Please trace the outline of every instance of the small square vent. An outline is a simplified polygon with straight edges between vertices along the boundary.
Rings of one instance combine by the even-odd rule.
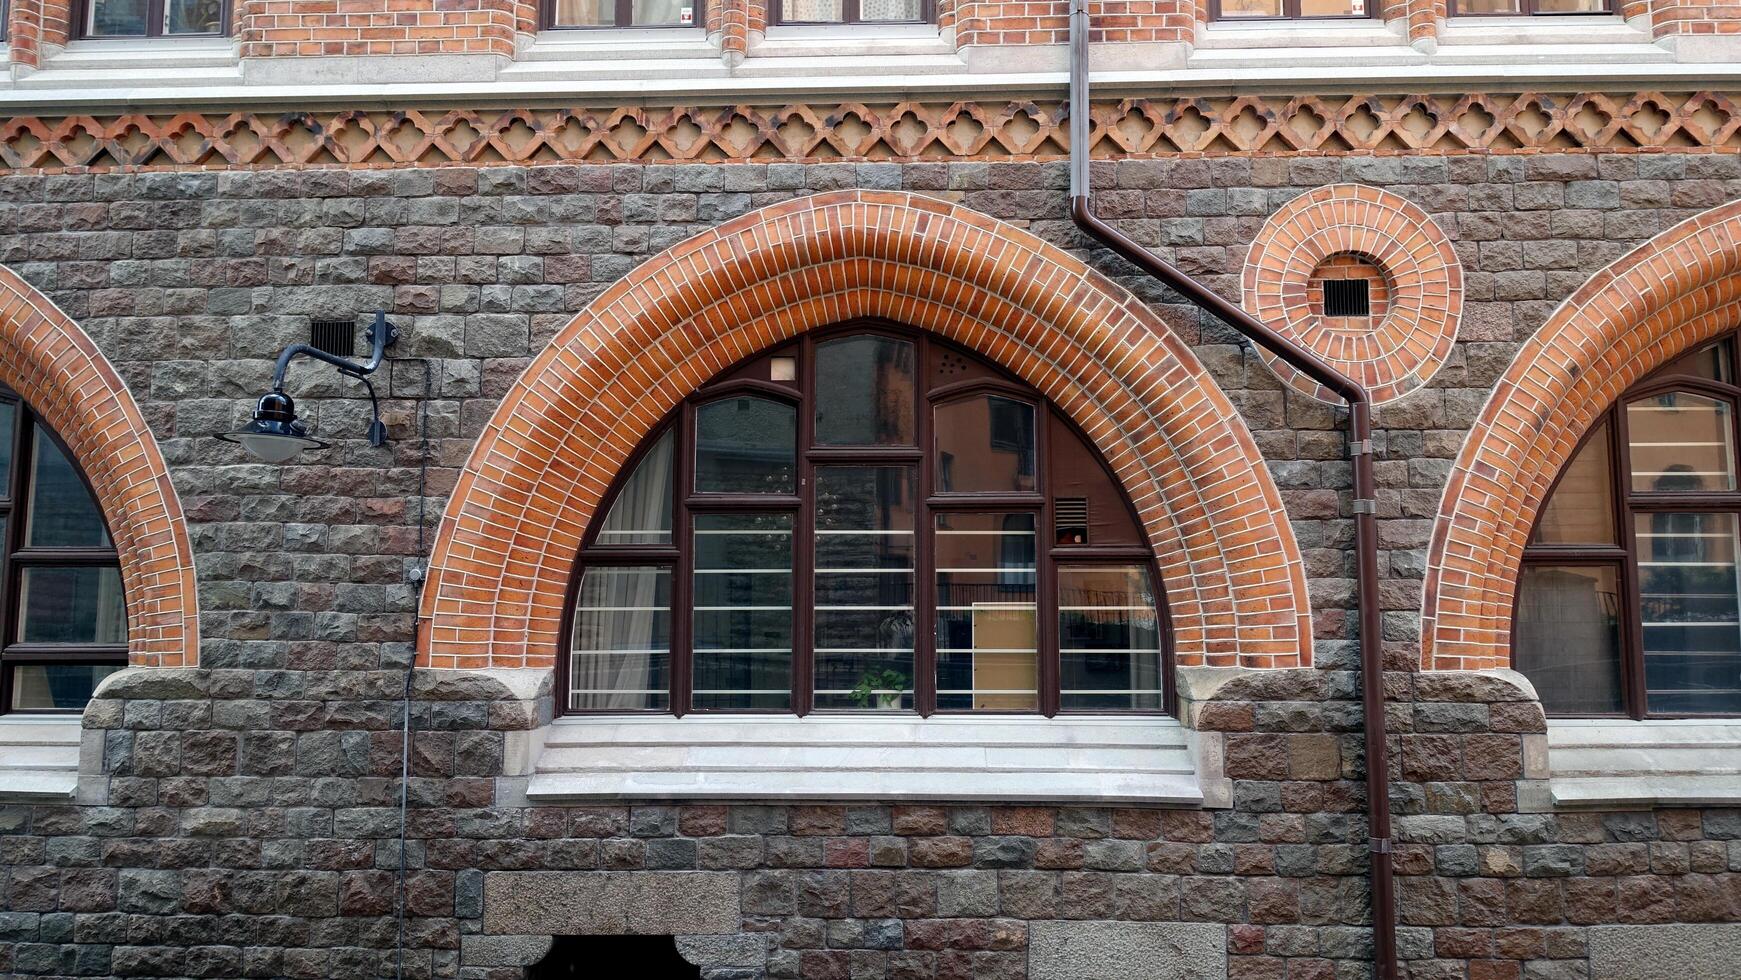
[[[1324,315],[1328,317],[1363,317],[1371,315],[1370,292],[1370,283],[1363,279],[1323,279]]]
[[[1088,500],[1082,497],[1054,498],[1054,525],[1056,545],[1088,545]]]
[[[316,319],[311,322],[309,345],[329,354],[344,357],[355,356],[356,320],[328,320]]]

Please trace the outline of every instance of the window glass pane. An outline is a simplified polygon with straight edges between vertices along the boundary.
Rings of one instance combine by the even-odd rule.
[[[74,644],[125,644],[127,635],[127,625],[119,569],[114,567],[51,568],[32,567],[23,569],[21,579],[19,640],[25,643]]]
[[[164,34],[215,34],[221,32],[222,0],[164,0]]]
[[[922,20],[922,9],[921,0],[860,0],[860,21],[865,22],[909,22]]]
[[[577,710],[666,709],[669,705],[670,624],[670,570],[658,567],[597,567],[585,570],[576,601],[571,647],[570,708]]]
[[[632,24],[639,26],[685,26],[697,23],[695,0],[632,0],[631,8]]]
[[[941,492],[964,492],[1035,491],[1035,425],[1033,405],[997,395],[986,395],[938,406],[936,411],[937,485]]]
[[[913,708],[914,580],[916,474],[912,466],[820,466],[815,469],[815,701],[817,708]]]
[[[1035,517],[1027,513],[939,514],[936,519],[936,647],[938,708],[942,710],[1037,710],[1038,704],[1037,574]]]
[[[821,22],[834,23],[842,21],[844,17],[842,0],[782,0],[782,19],[787,22],[802,23],[810,23]]]
[[[1666,713],[1741,712],[1741,605],[1737,592],[1736,548],[1737,518],[1732,514],[1665,513],[1636,515],[1644,667],[1649,711]]]
[[[668,429],[643,457],[615,500],[595,540],[600,546],[648,545],[670,545],[672,541],[672,472],[674,435]]]
[[[1514,667],[1529,677],[1549,714],[1615,713],[1622,710],[1618,570],[1612,566],[1561,566],[1529,565],[1523,570],[1517,600]]]
[[[1334,17],[1367,16],[1370,11],[1366,4],[1366,0],[1301,0],[1301,14],[1305,17]]]
[[[1651,374],[1650,378],[1672,375],[1687,375],[1727,383],[1731,382],[1732,340],[1724,339],[1694,349],[1665,364]],[[1568,0],[1575,3],[1579,0]]]
[[[10,496],[11,465],[14,440],[14,429],[16,422],[16,405],[10,402],[0,401],[0,499]]]
[[[26,545],[30,547],[109,547],[111,543],[98,507],[76,468],[46,431],[39,427],[35,431],[33,468],[26,528]]]
[[[1607,10],[1604,0],[1537,0],[1535,7],[1535,13],[1552,14],[1579,13],[1601,13]]]
[[[1489,16],[1518,14],[1523,12],[1522,0],[1456,0],[1456,14],[1474,16]]]
[[[790,706],[792,655],[792,517],[787,514],[763,515],[699,515],[694,518],[693,643],[693,706],[698,709],[747,710],[783,710]]]
[[[1567,465],[1544,508],[1532,538],[1534,544],[1614,544],[1616,540],[1613,514],[1608,423],[1604,420]]]
[[[1636,400],[1626,405],[1631,461],[1631,484],[1633,491],[1650,492],[1727,491],[1735,489],[1730,404],[1687,392],[1671,392]]]
[[[1220,7],[1220,15],[1224,18],[1257,17],[1279,17],[1283,15],[1283,0],[1222,0]]]
[[[796,425],[795,409],[789,404],[755,396],[726,398],[705,404],[696,409],[696,491],[703,492],[749,493],[794,493]]]
[[[1160,624],[1157,601],[1147,568],[1140,565],[1108,565],[1058,568],[1061,707],[1065,710],[1160,710],[1163,706]]]
[[[583,27],[615,26],[615,0],[556,0],[554,22],[556,26]]]
[[[122,669],[122,664],[36,664],[14,666],[11,711],[78,710],[85,707],[96,687],[104,677]]]
[[[822,445],[916,445],[914,409],[914,346],[906,341],[868,335],[825,341],[816,347],[815,441]]]
[[[137,36],[146,34],[147,0],[89,0],[87,31],[91,36]]]

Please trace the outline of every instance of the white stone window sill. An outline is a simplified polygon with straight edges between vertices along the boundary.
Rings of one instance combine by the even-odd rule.
[[[949,39],[933,24],[905,24],[897,25],[814,25],[770,26],[763,37],[753,41],[747,53],[745,68],[789,74],[816,72],[831,74],[842,72],[918,73],[965,70],[966,66]]]
[[[77,715],[0,715],[0,801],[49,801],[71,799],[77,786],[82,736],[81,718]]]
[[[991,802],[1047,804],[1079,803],[1193,807],[1206,805],[1193,750],[1201,747],[1175,719],[1164,717],[914,717],[859,713],[806,716],[693,715],[685,718],[616,716],[561,718],[543,730],[543,746],[526,753],[527,775],[508,777],[510,796],[521,784],[530,802],[623,801]],[[1221,790],[1219,752],[1203,767],[1213,795]]]
[[[1555,805],[1569,807],[1618,806],[1733,806],[1741,803],[1741,719],[1628,720],[1610,719],[1548,719],[1548,743],[1551,791]]]
[[[1400,22],[1391,23],[1375,18],[1358,19],[1310,20],[1291,20],[1279,19],[1218,21],[1207,24],[1198,31],[1195,43],[1199,49],[1321,47],[1365,47],[1408,46]]]
[[[46,59],[40,70],[18,79],[19,88],[48,88],[124,84],[131,86],[200,86],[234,84],[242,79],[236,42],[229,37],[197,37],[193,38],[128,38],[75,40]]]

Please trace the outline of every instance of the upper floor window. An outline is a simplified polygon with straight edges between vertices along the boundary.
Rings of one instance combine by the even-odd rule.
[[[977,357],[923,335],[875,325],[811,334],[734,367],[696,393],[639,449],[589,530],[572,592],[562,683],[569,711],[784,712],[851,710],[1042,713],[1164,710],[1163,608],[1151,552],[1128,503],[1094,450],[1043,397]]]
[[[86,37],[143,37],[217,35],[225,32],[226,6],[223,0],[83,0],[83,31]]]
[[[1213,20],[1367,18],[1375,14],[1376,0],[1211,0]]]
[[[553,28],[613,28],[689,27],[703,24],[701,0],[548,0],[544,8],[547,19],[546,26]]]
[[[117,554],[99,509],[79,469],[56,437],[14,393],[0,389],[0,504],[0,632],[0,709],[7,711],[82,711],[100,678],[126,665],[127,624]]]
[[[1741,487],[1737,475],[1738,418],[1737,343],[1734,334],[1684,354],[1630,390],[1594,424],[1546,500],[1526,548],[1515,610],[1514,665],[1530,677],[1550,714],[1671,716],[1741,713]]]
[[[934,0],[770,0],[773,23],[792,25],[815,24],[886,24],[925,23],[934,20]]]
[[[1608,13],[1614,10],[1611,0],[1449,0],[1448,11],[1452,16],[1521,16],[1538,15],[1597,14]]]

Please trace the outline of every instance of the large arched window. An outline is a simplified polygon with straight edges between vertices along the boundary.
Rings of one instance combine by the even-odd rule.
[[[117,553],[95,499],[70,454],[56,437],[14,393],[0,388],[0,530],[4,558],[0,558],[0,709],[9,712],[81,712],[101,677],[125,666],[127,657],[127,623]]]
[[[925,335],[881,325],[856,324],[804,336],[729,369],[686,401],[635,454],[589,530],[572,594],[562,686],[568,711],[743,712],[879,711],[1056,713],[1163,710],[1167,702],[1164,613],[1152,554],[1125,498],[1094,450],[1042,396],[978,357]]]
[[[1737,478],[1738,373],[1736,336],[1731,335],[1688,352],[1633,387],[1594,424],[1548,496],[1527,545],[1517,593],[1513,664],[1532,680],[1549,714],[1655,716],[1741,713],[1741,580],[1736,569],[1741,547],[1741,485]]]

